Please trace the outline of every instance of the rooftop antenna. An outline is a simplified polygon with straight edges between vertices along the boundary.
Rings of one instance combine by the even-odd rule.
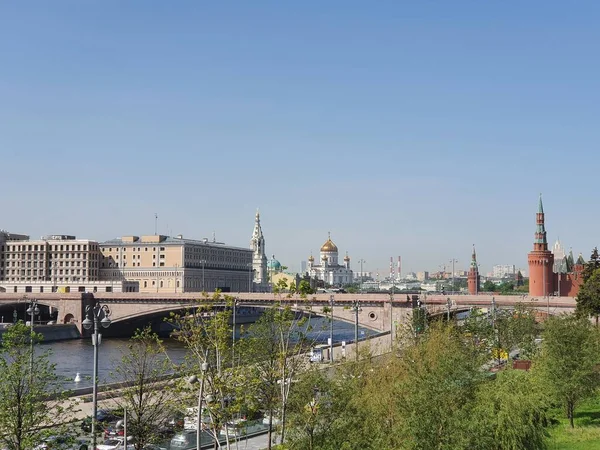
[[[155,218],[155,226],[154,235],[157,235],[157,228],[158,214],[156,213],[154,214]]]
[[[214,230],[212,234],[213,236],[213,243],[216,243],[216,234]]]

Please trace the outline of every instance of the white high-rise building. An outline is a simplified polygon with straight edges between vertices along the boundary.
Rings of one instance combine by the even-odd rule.
[[[491,276],[494,278],[504,278],[515,277],[516,273],[515,265],[493,265]]]

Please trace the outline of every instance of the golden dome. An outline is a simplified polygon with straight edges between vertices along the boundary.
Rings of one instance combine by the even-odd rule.
[[[333,242],[330,238],[323,244],[323,245],[320,250],[322,252],[338,252],[338,248]]]
[[[350,261],[350,258],[346,252],[345,258],[344,256],[344,261]]]
[[[311,254],[309,258],[308,257],[308,261],[313,262],[314,260],[314,258],[312,254]]]

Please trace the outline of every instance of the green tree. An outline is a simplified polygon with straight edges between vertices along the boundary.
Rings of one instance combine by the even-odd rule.
[[[593,274],[595,272],[600,268],[600,255],[596,246],[592,251],[589,261],[585,264],[583,274],[583,278],[586,282]]]
[[[232,366],[232,345],[231,308],[219,309],[217,305],[224,303],[230,307],[235,299],[228,296],[221,297],[220,292],[216,291],[211,298],[205,298],[199,301],[197,307],[189,309],[182,314],[172,314],[170,321],[178,331],[173,336],[184,344],[189,351],[185,361],[179,372],[189,375],[203,375],[205,382],[203,400],[210,424],[209,429],[215,440],[215,449],[222,427],[225,431],[226,447],[230,449],[229,432],[230,422],[241,410],[244,406],[245,398],[242,373],[245,369],[238,365]],[[206,364],[207,370],[202,372],[202,364]]]
[[[254,409],[260,410],[269,417],[268,444],[270,450],[274,418],[278,418],[283,428],[286,419],[284,415],[293,383],[291,382],[306,362],[299,356],[304,350],[305,335],[301,328],[306,324],[306,319],[296,320],[295,314],[289,307],[283,308],[279,305],[275,305],[270,308],[266,309],[257,322],[250,326],[243,347],[244,358],[248,365],[246,386],[251,389],[255,405]]]
[[[595,319],[596,326],[598,326],[600,313],[600,269],[595,269],[581,286],[577,295],[576,302],[576,312],[581,316],[586,317],[593,316]]]
[[[499,372],[496,379],[487,381],[479,386],[475,404],[471,418],[468,423],[468,433],[471,443],[467,448],[476,449],[538,450],[546,448],[545,433],[547,401],[541,386],[536,382],[531,372],[510,369]]]
[[[590,325],[589,320],[570,316],[561,317],[552,317],[544,323],[543,342],[541,353],[535,363],[534,368],[540,377],[541,381],[555,401],[563,405],[571,426],[574,427],[574,411],[578,403],[587,398],[595,392],[600,382],[597,368],[600,361],[599,331]]]
[[[127,427],[128,435],[133,437],[136,450],[141,450],[146,444],[158,441],[161,428],[166,424],[178,407],[177,394],[172,385],[166,382],[166,378],[174,372],[174,368],[167,356],[161,341],[149,327],[142,330],[137,330],[122,352],[122,357],[112,375],[115,380],[127,383],[125,388],[119,390],[113,399],[119,409],[127,411]]]
[[[495,292],[498,288],[495,283],[494,283],[490,280],[486,280],[483,285],[482,287],[482,291],[489,292]]]
[[[298,290],[301,295],[305,295],[312,294],[313,290],[311,289],[310,282],[307,280],[301,280],[298,287]]]
[[[476,388],[481,379],[480,367],[483,360],[472,347],[464,345],[460,333],[453,327],[434,323],[423,338],[404,350],[394,367],[395,377],[392,389],[385,394],[393,398],[395,413],[395,421],[388,431],[395,436],[395,440],[389,443],[385,448],[428,449],[454,449],[463,447],[465,426],[469,420],[469,406],[474,399]]]
[[[0,448],[11,450],[30,450],[40,443],[41,438],[49,432],[41,427],[50,427],[55,434],[64,431],[63,426],[72,416],[75,405],[67,400],[66,393],[62,392],[58,378],[55,372],[55,366],[49,362],[50,351],[36,352],[32,355],[32,350],[43,338],[41,334],[33,332],[21,321],[5,329],[0,346]]]

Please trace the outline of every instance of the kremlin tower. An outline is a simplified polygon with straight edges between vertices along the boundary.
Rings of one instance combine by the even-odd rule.
[[[473,249],[470,267],[468,274],[468,288],[469,294],[474,295],[478,295],[480,288],[480,279],[476,257],[475,247],[473,245]]]
[[[544,296],[553,294],[554,276],[553,272],[554,256],[552,252],[548,250],[545,226],[545,221],[541,193],[540,196],[538,210],[536,217],[536,230],[533,250],[528,254],[529,276],[529,296]]]

